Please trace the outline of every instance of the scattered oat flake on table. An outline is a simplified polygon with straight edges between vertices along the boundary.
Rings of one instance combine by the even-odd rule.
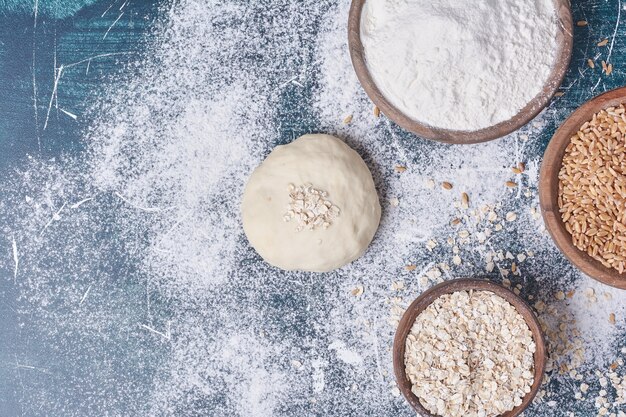
[[[355,287],[351,292],[352,295],[357,297],[361,296],[364,292],[364,287],[359,285],[360,286]]]
[[[404,166],[398,165],[395,167],[395,171],[398,173],[403,173],[408,169]]]
[[[581,20],[577,22],[577,26],[582,27],[589,25],[587,24],[589,23],[585,20]]]
[[[414,265],[408,265],[403,268],[407,271],[415,271],[417,267]]]
[[[534,305],[535,309],[540,313],[542,313],[545,309],[545,303],[542,301],[537,301]]]
[[[301,369],[303,365],[302,362],[301,362],[297,360],[292,360],[291,363],[292,367],[294,367],[296,369]]]
[[[347,125],[348,124],[350,124],[353,120],[353,115],[348,115],[343,121],[343,123]]]
[[[511,181],[508,181],[505,183],[507,187],[512,188],[514,188],[518,186],[519,185],[515,182]]]
[[[397,291],[404,289],[405,286],[404,281],[394,281],[392,284],[392,290]]]
[[[381,112],[380,111],[379,107],[378,106],[374,106],[373,113],[376,118],[380,117]]]
[[[436,280],[437,280],[442,277],[442,273],[439,268],[434,267],[428,271],[427,271],[426,275],[429,279]]]
[[[389,201],[392,207],[398,207],[400,203],[399,199],[394,197],[395,198],[391,198]]]
[[[443,182],[442,184],[442,188],[446,190],[450,190],[454,187],[453,186],[450,182]]]
[[[593,59],[588,59],[587,62],[587,66],[588,64],[589,68],[594,69],[595,67],[595,63]]]
[[[508,212],[505,217],[508,222],[512,222],[516,220],[517,218],[517,214],[513,212]]]
[[[605,39],[601,41],[597,44],[598,47],[602,47],[607,45],[609,41],[608,39]]]

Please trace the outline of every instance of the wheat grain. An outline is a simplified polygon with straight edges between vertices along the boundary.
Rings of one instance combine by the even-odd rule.
[[[462,208],[466,209],[469,208],[469,198],[468,194],[464,192],[463,194],[462,192]]]
[[[592,120],[582,125],[580,129],[572,138],[566,149],[559,175],[559,189],[558,200],[561,216],[567,230],[572,236],[572,242],[579,249],[600,262],[607,268],[613,268],[622,273],[626,266],[626,107],[622,105],[603,110],[593,116]]]

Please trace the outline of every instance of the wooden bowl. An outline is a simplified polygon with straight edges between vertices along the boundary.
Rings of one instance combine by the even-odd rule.
[[[460,291],[474,290],[479,291],[488,291],[492,292],[508,301],[523,317],[532,333],[536,348],[534,356],[534,382],[529,393],[524,398],[522,404],[510,411],[501,415],[501,417],[515,417],[522,413],[533,400],[540,388],[545,371],[546,355],[546,348],[544,336],[539,323],[533,311],[522,299],[506,288],[488,281],[475,279],[458,279],[441,283],[426,291],[409,306],[401,319],[395,336],[393,348],[393,358],[394,370],[399,389],[410,404],[421,416],[437,417],[425,409],[411,390],[412,385],[405,373],[405,347],[407,337],[418,315],[440,296]]]
[[[587,253],[580,250],[573,244],[571,235],[565,228],[558,205],[558,190],[559,182],[558,175],[561,168],[565,150],[571,139],[585,122],[590,121],[594,114],[606,108],[626,103],[626,86],[603,94],[585,103],[570,115],[553,136],[545,152],[540,172],[539,189],[540,205],[546,227],[557,246],[570,262],[587,275],[605,284],[622,289],[626,289],[626,273],[621,274],[615,269],[606,267],[600,262],[590,257]]]
[[[569,0],[554,0],[556,10],[559,21],[557,39],[557,59],[550,76],[542,91],[517,114],[509,120],[481,130],[473,131],[447,130],[432,127],[414,120],[403,113],[391,104],[382,94],[372,79],[366,64],[363,47],[360,36],[362,10],[366,0],[352,0],[348,25],[348,37],[351,59],[359,81],[370,98],[387,117],[405,129],[421,137],[446,143],[457,144],[468,144],[484,142],[505,136],[517,130],[526,124],[539,114],[547,105],[560,86],[570,63],[573,45],[573,23]]]

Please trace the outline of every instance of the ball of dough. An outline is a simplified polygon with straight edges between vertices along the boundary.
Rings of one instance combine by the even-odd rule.
[[[339,268],[359,258],[366,250],[373,238],[380,222],[381,208],[371,173],[362,158],[340,139],[327,135],[306,135],[287,145],[278,146],[252,174],[244,191],[242,206],[243,228],[251,244],[267,262],[281,269],[324,272]]]

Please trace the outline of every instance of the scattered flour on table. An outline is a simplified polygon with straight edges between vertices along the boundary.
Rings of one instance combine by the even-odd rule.
[[[353,366],[358,366],[362,364],[363,360],[359,353],[352,350],[347,347],[345,342],[339,340],[335,340],[327,347],[331,350],[335,351],[337,358],[346,363]]]
[[[2,227],[0,231],[2,286],[14,293],[21,335],[41,342],[42,353],[20,356],[19,363],[47,370],[36,373],[15,368],[15,380],[25,383],[24,408],[52,416],[79,417],[86,415],[154,416],[190,415],[282,417],[296,415],[414,415],[398,393],[391,364],[391,347],[397,318],[416,295],[440,280],[480,274],[516,288],[531,303],[543,302],[542,317],[571,317],[579,334],[564,337],[584,350],[578,369],[587,381],[617,358],[624,339],[626,314],[617,307],[623,296],[612,290],[613,302],[606,305],[587,303],[583,289],[594,285],[564,260],[546,234],[537,211],[537,167],[550,121],[563,116],[550,109],[520,132],[496,142],[459,148],[419,140],[373,112],[373,107],[358,84],[350,64],[345,29],[350,1],[275,0],[271,3],[183,0],[166,12],[138,74],[112,87],[91,115],[93,122],[85,137],[90,151],[76,157],[26,161],[0,182]],[[325,274],[288,273],[268,267],[249,246],[241,230],[239,211],[241,191],[249,174],[274,146],[312,131],[339,135],[358,151],[372,169],[384,209],[382,225],[370,249],[361,259],[336,272]],[[548,402],[562,399],[564,411],[573,404],[575,378],[553,371],[554,377],[527,416],[552,415]],[[563,345],[555,361],[572,362],[576,349]],[[601,320],[614,305],[618,322],[593,326],[592,319]],[[555,292],[580,289],[581,298],[556,300]],[[525,160],[527,172],[515,177],[510,166]],[[461,192],[469,193],[470,209],[460,207]],[[515,190],[503,186],[510,179],[520,184]],[[440,187],[444,180],[455,185],[449,192]],[[14,245],[20,259],[15,277]]]
[[[456,130],[478,130],[509,120],[541,92],[550,75],[556,56],[557,19],[553,0],[476,0],[471,3],[455,0],[368,0],[364,6],[361,22],[361,34],[366,62],[374,81],[385,97],[408,117],[435,127]]]

